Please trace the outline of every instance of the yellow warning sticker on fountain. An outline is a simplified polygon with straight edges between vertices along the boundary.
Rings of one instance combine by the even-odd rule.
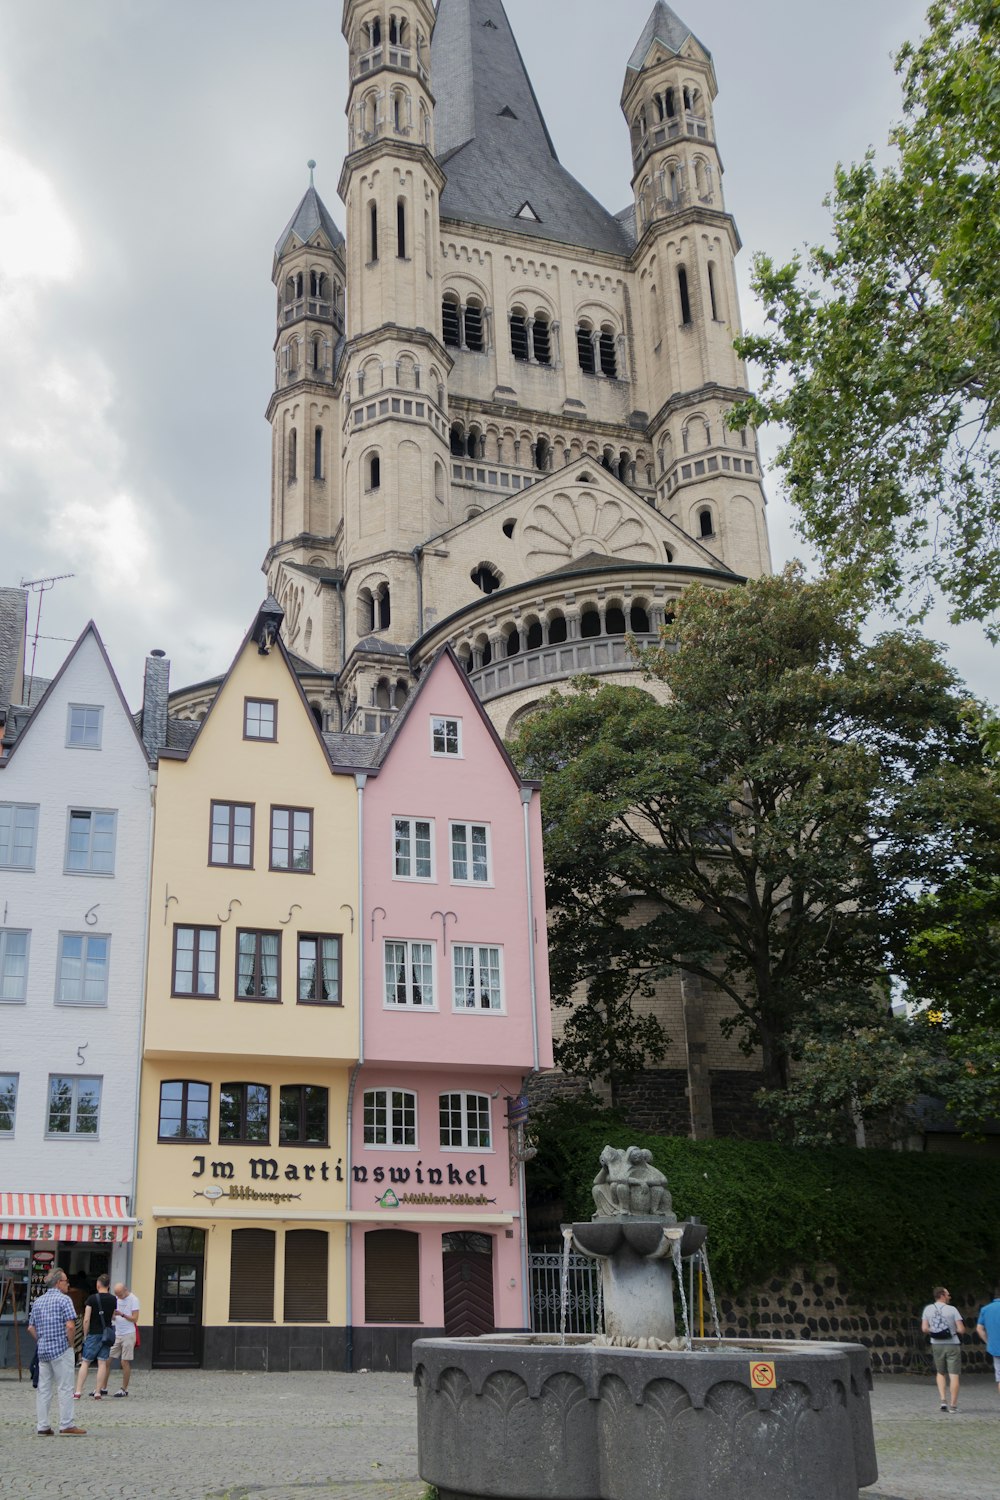
[[[775,1363],[767,1361],[752,1361],[750,1365],[750,1373],[751,1385],[756,1389],[762,1390],[769,1389],[775,1389],[777,1384]]]

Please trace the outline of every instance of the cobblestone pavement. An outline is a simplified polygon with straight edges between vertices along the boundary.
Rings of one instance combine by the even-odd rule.
[[[421,1500],[424,1488],[416,1474],[415,1394],[408,1375],[303,1373],[282,1375],[135,1371],[129,1399],[94,1402],[86,1396],[74,1406],[89,1436],[67,1442],[35,1436],[33,1391],[27,1378],[19,1385],[15,1373],[0,1371],[0,1500],[77,1500],[81,1494],[97,1493],[105,1500]],[[881,1478],[860,1500],[996,1500],[1000,1492],[1000,1400],[992,1380],[977,1376],[963,1381],[959,1415],[940,1414],[934,1384],[928,1379],[885,1377],[876,1382],[874,1403]]]

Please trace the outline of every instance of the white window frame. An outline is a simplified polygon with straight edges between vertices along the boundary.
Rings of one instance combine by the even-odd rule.
[[[491,825],[487,822],[454,820],[449,823],[448,853],[451,884],[475,888],[488,888],[493,886],[493,871]],[[473,868],[472,849],[472,828],[484,829],[486,856],[486,877],[482,880],[474,878],[471,873]],[[464,829],[467,854],[466,863],[470,873],[464,880],[455,874],[454,834],[457,829]]]
[[[0,802],[0,809],[9,810],[10,818],[9,836],[5,845],[0,845],[0,869],[34,872],[37,843],[39,805],[32,803]],[[24,862],[15,862],[13,857],[17,842],[16,836],[19,824],[19,814],[31,813],[30,857]],[[24,825],[22,820],[21,824],[22,830]]]
[[[79,750],[102,750],[104,705],[69,703],[67,710],[66,747]],[[90,715],[96,713],[96,744],[82,738],[74,738],[73,730],[74,724],[74,714]],[[87,732],[88,720],[84,718],[82,728]]]
[[[5,1079],[13,1081],[13,1103],[11,1111],[11,1124],[9,1130],[0,1129],[0,1140],[9,1139],[14,1137],[16,1130],[17,1111],[20,1077],[19,1073],[13,1072],[11,1073],[0,1073],[0,1085]]]
[[[27,983],[29,970],[31,929],[1,928],[0,933],[0,1005],[25,1004],[27,999]],[[6,968],[8,957],[9,940],[11,936],[24,937],[24,969],[21,986],[21,993],[17,995],[8,995],[4,993],[7,979]]]
[[[434,1012],[438,1010],[437,944],[433,942],[395,938],[386,938],[383,947],[383,1008],[392,1011]],[[431,981],[431,1002],[415,1003],[412,998],[413,989],[412,978],[413,950],[416,946],[429,950]],[[390,945],[405,947],[406,981],[406,1000],[390,999],[387,986],[387,970],[388,950]]]
[[[57,948],[54,1004],[58,1006],[95,1009],[108,1007],[111,935],[104,933],[60,931]],[[65,956],[65,942],[68,938],[82,940],[80,962],[81,970],[79,981],[80,999],[66,999],[61,992],[64,983],[63,968]],[[95,1001],[85,998],[85,985],[87,981],[87,969],[90,962],[89,953],[91,940],[100,939],[105,945],[103,967],[103,997]]]
[[[66,1141],[70,1140],[91,1141],[99,1140],[100,1135],[100,1119],[103,1089],[103,1076],[98,1075],[82,1076],[75,1076],[64,1074],[49,1074],[48,1081],[45,1126],[45,1138],[49,1140]],[[50,1127],[53,1102],[53,1083],[58,1079],[65,1079],[71,1086],[70,1128],[67,1132],[52,1131]],[[91,1084],[96,1085],[97,1103],[96,1128],[93,1132],[81,1132],[75,1129],[78,1119],[79,1097],[80,1085]]]
[[[504,957],[502,945],[493,943],[453,942],[451,958],[452,998],[453,1011],[459,1014],[501,1015],[506,1013],[506,1003],[504,973]],[[457,954],[469,949],[473,950],[474,988],[478,999],[482,983],[482,949],[496,954],[498,974],[499,1000],[498,1005],[483,1006],[478,1003],[470,1006],[459,1002],[459,989],[456,979]]]
[[[435,820],[431,818],[403,815],[393,815],[391,822],[391,855],[393,879],[412,883],[429,884],[436,883],[436,837]],[[430,857],[430,873],[426,875],[412,873],[416,860],[416,835],[415,830],[417,824],[426,824],[429,831]],[[398,857],[396,844],[397,828],[399,824],[406,824],[410,849],[409,862],[410,873],[401,873],[397,867]]]
[[[97,878],[113,878],[115,873],[117,833],[117,809],[73,806],[67,809],[66,837],[64,863],[64,874],[75,876],[89,876]],[[93,869],[95,824],[93,820],[97,816],[109,816],[112,820],[111,868],[106,870]],[[70,862],[73,817],[86,815],[90,820],[90,826],[87,855],[88,863],[86,867],[73,866]]]
[[[446,1090],[439,1095],[438,1104],[439,1140],[441,1150],[451,1152],[455,1151],[481,1154],[494,1152],[494,1136],[490,1095],[476,1091]],[[461,1120],[460,1127],[461,1141],[457,1144],[443,1141],[444,1130],[441,1121],[441,1112],[442,1100],[457,1097],[460,1101]],[[470,1100],[485,1101],[489,1141],[486,1146],[469,1143],[469,1133],[470,1116],[469,1105]]]
[[[362,1135],[364,1148],[384,1151],[419,1151],[419,1114],[417,1093],[411,1090],[387,1086],[364,1091],[362,1102]],[[388,1138],[392,1131],[392,1096],[396,1094],[402,1095],[404,1112],[412,1115],[412,1141],[395,1142]],[[369,1109],[381,1112],[381,1120],[375,1118],[370,1127],[366,1117]],[[369,1130],[375,1137],[381,1127],[388,1139],[381,1141],[369,1137]],[[409,1129],[404,1117],[403,1130]],[[369,1106],[369,1100],[375,1101]]]
[[[450,715],[432,714],[429,721],[431,755],[437,758],[448,759],[458,759],[463,758],[462,740],[462,718]],[[439,733],[446,746],[450,735],[446,726],[455,725],[455,738],[456,748],[452,750],[447,748],[439,749],[435,748],[435,739]],[[445,726],[444,731],[435,731],[438,725]]]

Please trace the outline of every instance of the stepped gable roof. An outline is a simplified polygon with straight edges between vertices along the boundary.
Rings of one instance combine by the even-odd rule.
[[[280,257],[290,236],[294,234],[303,244],[307,243],[318,230],[322,230],[335,249],[345,244],[344,237],[320,197],[314,186],[310,184],[290,221],[276,243],[275,250],[276,259]]]
[[[660,41],[670,52],[678,53],[687,39],[692,36],[709,56],[708,51],[690,29],[663,0],[658,0],[627,65],[628,69],[636,72],[642,69],[654,41]]]
[[[432,76],[436,101],[435,128],[437,154],[448,179],[441,200],[441,216],[511,231],[520,227],[531,236],[627,256],[632,246],[622,225],[560,164],[501,0],[440,0],[432,41]]]

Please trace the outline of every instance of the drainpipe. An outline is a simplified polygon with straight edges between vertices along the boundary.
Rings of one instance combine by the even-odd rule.
[[[417,639],[421,638],[424,632],[423,585],[422,567],[423,547],[418,545],[411,553],[415,564],[417,592]]]
[[[538,1073],[540,1052],[537,1007],[537,993],[535,947],[535,918],[533,902],[533,876],[531,854],[529,809],[534,791],[529,787],[521,786],[520,793],[523,816],[523,829],[527,901],[527,914],[529,949],[529,979],[531,1007],[533,1058],[532,1070]]]
[[[357,796],[357,854],[358,872],[357,895],[358,969],[358,1059],[352,1071],[348,1094],[345,1167],[346,1177],[346,1207],[349,1212],[352,1207],[352,1192],[353,1108],[357,1079],[364,1062],[364,1007],[365,997],[364,974],[364,791],[367,780],[367,774],[357,773],[355,777]],[[348,1373],[353,1371],[354,1342],[353,1337],[353,1245],[352,1222],[347,1220],[345,1242],[346,1266],[346,1364]]]
[[[146,895],[143,923],[141,998],[138,1034],[138,1051],[136,1068],[134,1142],[132,1168],[131,1217],[137,1217],[137,1182],[139,1147],[139,1116],[147,995],[147,985],[150,933],[151,884],[155,822],[155,796],[158,778],[157,769],[150,770],[149,829],[147,860]],[[126,1285],[132,1288],[132,1265],[134,1240],[129,1240],[126,1255]]]

